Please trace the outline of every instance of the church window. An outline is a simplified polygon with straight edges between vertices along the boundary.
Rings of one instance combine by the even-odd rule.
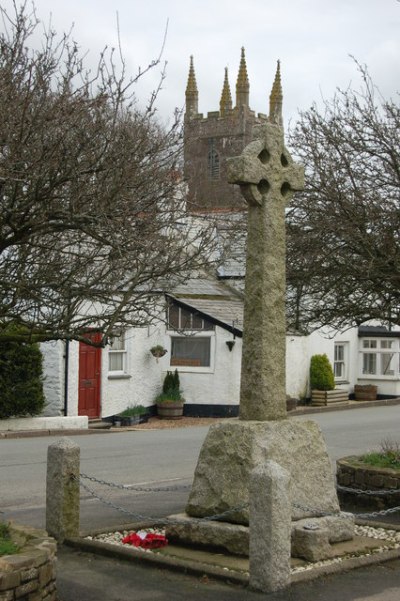
[[[220,174],[220,166],[219,155],[215,147],[215,139],[211,137],[208,141],[209,145],[208,152],[208,171],[210,179],[218,179]]]

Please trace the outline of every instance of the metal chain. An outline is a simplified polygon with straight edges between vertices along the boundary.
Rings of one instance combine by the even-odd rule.
[[[357,489],[340,485],[337,485],[337,490],[338,490],[355,494],[362,494],[372,496],[382,496],[396,494],[400,494],[400,489],[380,490],[367,490]]]
[[[116,505],[100,496],[82,482],[82,479],[86,479],[92,482],[113,488],[126,491],[145,492],[172,492],[189,490],[191,485],[151,488],[135,486],[129,486],[106,481],[81,473],[80,476],[80,485],[92,496],[104,504],[109,506],[116,510],[142,521],[153,520],[164,523],[177,523],[166,518],[154,518],[137,514]],[[337,485],[338,490],[355,494],[361,494],[373,496],[381,496],[400,493],[400,490],[375,491],[356,489]],[[324,509],[306,506],[293,502],[292,507],[313,514],[309,517],[316,517],[336,516],[337,513],[328,512]],[[231,514],[242,510],[248,508],[249,504],[247,503],[214,515],[201,518],[194,518],[200,521],[215,521],[223,519]],[[367,513],[354,513],[353,515],[357,518],[379,517],[400,511],[400,506]]]
[[[337,513],[327,512],[321,509],[304,506],[297,503],[293,503],[292,506],[303,511],[309,512],[314,514],[308,517],[316,517],[337,516]],[[360,518],[377,517],[393,513],[400,511],[400,506],[387,509],[368,513],[353,513],[355,518]]]
[[[106,505],[129,516],[141,521],[155,521],[160,524],[180,524],[181,522],[167,518],[157,518],[149,516],[145,516],[130,511],[115,504],[111,501],[105,499],[90,488],[80,480],[80,486],[90,494],[90,495]],[[200,518],[193,518],[197,521],[213,521],[220,520],[232,514],[247,508],[249,503],[247,503],[214,515]]]
[[[144,492],[172,492],[188,490],[191,488],[191,485],[183,485],[166,487],[154,488],[149,488],[132,485],[133,486],[128,485],[118,484],[111,482],[95,478],[95,477],[80,473],[80,477],[99,484],[113,488],[127,491]]]

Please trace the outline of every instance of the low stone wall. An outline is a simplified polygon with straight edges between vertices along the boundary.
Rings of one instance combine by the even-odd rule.
[[[48,430],[61,430],[84,429],[88,429],[88,416],[68,416],[48,417],[44,416],[42,417],[33,417],[13,418],[0,420],[0,431],[25,431]]]
[[[345,504],[352,504],[358,507],[369,507],[380,510],[400,506],[400,470],[369,466],[357,461],[357,457],[348,457],[337,460],[337,484],[341,486],[368,491],[398,491],[391,494],[384,495],[364,494],[355,494],[338,490],[339,500]]]
[[[57,546],[55,540],[47,535],[45,531],[17,525],[12,523],[10,527],[11,539],[19,546],[20,550],[18,554],[4,556],[0,557],[0,601],[57,601],[56,580],[56,552]]]

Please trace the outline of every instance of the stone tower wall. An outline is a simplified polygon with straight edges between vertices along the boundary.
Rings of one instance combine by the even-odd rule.
[[[184,152],[184,177],[188,184],[188,206],[189,210],[237,208],[245,208],[245,203],[238,187],[234,187],[227,182],[226,159],[239,155],[247,144],[252,140],[254,126],[268,119],[263,115],[256,116],[254,112],[245,107],[234,109],[222,118],[219,112],[209,113],[205,119],[201,114],[193,118],[186,118],[185,123]],[[210,152],[218,153],[218,165],[213,165],[209,157]]]

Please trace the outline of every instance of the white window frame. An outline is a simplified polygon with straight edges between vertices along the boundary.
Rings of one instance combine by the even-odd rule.
[[[216,326],[208,319],[202,316],[194,309],[182,306],[172,301],[173,305],[179,309],[178,318],[177,329],[175,329],[175,323],[171,328],[169,315],[167,315],[167,330],[170,340],[169,357],[170,367],[174,369],[177,368],[179,372],[206,373],[213,373],[215,370],[215,364]],[[172,363],[172,338],[180,338],[187,339],[191,337],[206,338],[210,341],[210,366],[180,365]],[[199,328],[192,329],[195,315],[197,321],[200,323]],[[190,315],[189,320],[188,318],[188,312]]]
[[[113,342],[110,346],[108,350],[108,375],[125,375],[127,372],[127,360],[126,337],[126,331],[121,331],[119,335],[114,337]],[[122,369],[119,370],[111,369],[111,357],[114,356],[114,357],[120,355],[121,355],[122,363]],[[117,340],[122,343],[122,348],[114,348]]]
[[[359,363],[360,378],[375,380],[379,379],[386,380],[400,379],[400,364],[399,339],[396,337],[383,337],[364,337],[360,338],[360,365]],[[391,355],[390,362],[392,368],[389,373],[382,373],[384,365],[385,355]],[[375,363],[375,372],[364,372],[364,368],[368,355],[370,356],[369,362]]]
[[[334,365],[333,363],[335,378],[335,382],[349,382],[349,342],[337,341],[334,344]],[[342,348],[343,358],[341,359],[337,358],[337,351],[340,347]],[[337,368],[336,370],[338,364],[342,365],[341,374],[337,376],[336,374]]]

